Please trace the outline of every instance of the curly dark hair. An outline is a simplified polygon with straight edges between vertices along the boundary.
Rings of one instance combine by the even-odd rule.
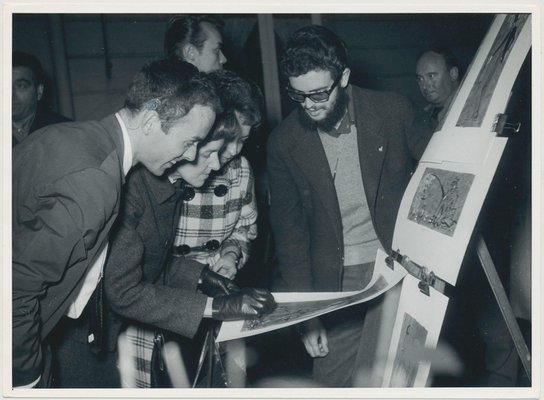
[[[219,70],[207,74],[214,83],[216,87],[223,106],[225,115],[237,111],[241,116],[241,122],[245,125],[249,125],[255,127],[261,123],[261,115],[264,103],[262,92],[258,85],[252,81],[244,79],[232,71],[224,70]]]
[[[170,21],[165,35],[164,44],[165,53],[168,58],[177,58],[183,61],[183,56],[182,52],[183,46],[187,43],[194,45],[200,52],[207,37],[203,32],[201,23],[206,22],[212,24],[220,32],[225,23],[217,16],[208,14],[203,15],[193,15],[175,16]]]
[[[315,70],[320,70],[329,71],[333,79],[337,79],[342,73],[347,66],[347,52],[345,44],[338,36],[328,29],[318,25],[311,25],[298,30],[289,38],[282,58],[280,62],[280,68],[282,72],[287,78],[299,76]]]
[[[184,116],[196,105],[210,106],[217,115],[222,111],[221,103],[213,82],[204,74],[199,72],[193,65],[177,60],[166,59],[151,62],[145,65],[135,77],[125,99],[124,107],[133,112],[138,112],[144,109],[154,110],[158,113],[162,128],[166,132],[178,120]]]

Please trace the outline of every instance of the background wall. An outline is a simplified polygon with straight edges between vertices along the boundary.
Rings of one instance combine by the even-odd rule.
[[[267,43],[265,51],[275,50],[278,60],[289,36],[300,27],[317,22],[333,30],[345,41],[348,48],[352,82],[369,88],[399,92],[407,96],[417,105],[421,105],[423,101],[415,80],[415,65],[419,54],[434,41],[451,47],[464,69],[468,66],[493,18],[493,14],[277,14],[264,16],[270,19],[273,29],[269,32],[258,20],[263,20],[263,15],[251,14],[219,14],[226,23],[223,32],[224,52],[228,60],[225,66],[257,82],[265,92],[267,115],[259,132],[251,136],[244,149],[244,154],[251,162],[257,175],[263,175],[265,158],[264,149],[268,135],[275,125],[297,105],[285,95],[286,80],[280,75],[278,80],[273,80],[274,65],[263,65],[261,39]],[[47,91],[52,97],[53,108],[66,116],[79,120],[99,119],[115,111],[122,106],[125,93],[133,76],[146,61],[163,57],[163,38],[169,19],[174,15],[160,14],[15,14],[13,24],[13,48],[35,54],[41,61],[52,82],[51,90]],[[257,189],[266,192],[264,177],[259,179]],[[267,198],[264,192],[259,198]]]
[[[60,14],[15,14],[13,28],[13,48],[35,54],[41,61],[53,84],[53,90],[58,84],[58,79],[66,79],[71,89],[72,117],[79,121],[100,118],[119,108],[132,77],[145,62],[163,56],[163,37],[170,15],[162,14]],[[492,19],[492,14],[324,14],[319,16],[323,25],[333,30],[346,42],[349,51],[353,82],[367,87],[403,93],[419,104],[422,100],[413,75],[418,54],[434,40],[449,45],[465,67],[469,64]],[[225,22],[224,37],[227,68],[235,70],[263,84],[258,22],[256,14],[221,14]],[[273,18],[276,48],[279,55],[290,33],[312,21],[310,14],[275,14]],[[61,60],[53,58],[53,48],[63,47],[68,69],[61,78],[55,78],[54,70]],[[286,115],[295,106],[282,96],[282,114]],[[53,106],[59,108],[58,96],[53,96]],[[56,37],[53,32],[62,32]]]

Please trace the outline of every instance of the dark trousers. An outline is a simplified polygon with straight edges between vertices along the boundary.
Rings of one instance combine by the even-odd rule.
[[[46,343],[42,344],[43,363],[44,367],[41,375],[40,380],[35,387],[38,388],[52,388],[52,373],[51,369],[52,365],[52,355],[50,346]]]
[[[120,388],[120,379],[117,365],[117,355],[115,351],[105,350],[98,354],[94,352],[86,341],[88,330],[88,318],[85,311],[82,316],[76,320],[64,317],[49,337],[52,353],[52,373],[53,379],[52,386],[58,388]]]
[[[364,335],[362,331],[377,331],[379,327],[365,327],[365,317],[370,302],[348,307],[325,315],[320,318],[326,330],[329,348],[329,352],[325,357],[313,359],[313,378],[320,384],[326,387],[352,387],[355,380],[360,381],[357,376],[364,367],[363,363],[373,356],[373,345],[369,346],[373,339]],[[371,280],[374,262],[351,267],[344,267],[343,284],[343,291],[360,290]]]

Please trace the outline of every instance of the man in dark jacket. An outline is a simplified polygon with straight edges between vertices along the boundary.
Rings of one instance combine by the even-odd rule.
[[[433,132],[440,128],[452,101],[459,86],[461,75],[459,66],[454,56],[449,49],[438,46],[424,52],[419,56],[416,67],[416,80],[422,95],[428,103],[424,109],[423,118]]]
[[[31,133],[45,126],[57,123],[69,121],[69,119],[48,109],[46,105],[41,101],[44,95],[45,86],[43,70],[39,61],[32,55],[18,51],[14,51],[12,55],[12,148],[20,143]]]
[[[426,144],[426,137],[414,137],[412,132],[413,114],[410,103],[400,95],[363,89],[349,84],[350,71],[344,44],[335,34],[320,26],[309,26],[296,31],[288,42],[280,66],[289,83],[287,90],[289,97],[300,104],[272,133],[268,143],[268,167],[271,197],[271,222],[275,241],[280,273],[288,291],[345,291],[362,289],[371,279],[377,248],[390,250],[394,226],[400,202],[417,158]],[[326,386],[350,386],[357,385],[360,363],[372,355],[372,344],[361,335],[367,305],[363,304],[308,321],[300,326],[302,339],[307,351],[314,358],[314,379]]]
[[[49,386],[49,335],[64,316],[79,318],[91,308],[89,299],[100,279],[107,248],[108,233],[119,212],[121,188],[132,165],[142,164],[157,177],[181,159],[194,160],[198,143],[208,134],[220,105],[214,88],[210,81],[189,64],[172,61],[157,61],[147,65],[136,76],[122,109],[100,121],[59,124],[41,129],[15,148],[13,154],[12,222],[12,371],[13,387]],[[87,334],[84,340],[93,343],[99,340],[99,327]]]

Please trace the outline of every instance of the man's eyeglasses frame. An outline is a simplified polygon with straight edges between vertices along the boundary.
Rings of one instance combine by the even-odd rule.
[[[291,87],[288,82],[286,89],[288,95],[290,99],[298,103],[304,103],[307,97],[308,98],[315,103],[322,103],[328,101],[330,97],[330,95],[334,90],[342,78],[342,73],[333,83],[329,89],[316,92],[308,93],[299,92]]]

